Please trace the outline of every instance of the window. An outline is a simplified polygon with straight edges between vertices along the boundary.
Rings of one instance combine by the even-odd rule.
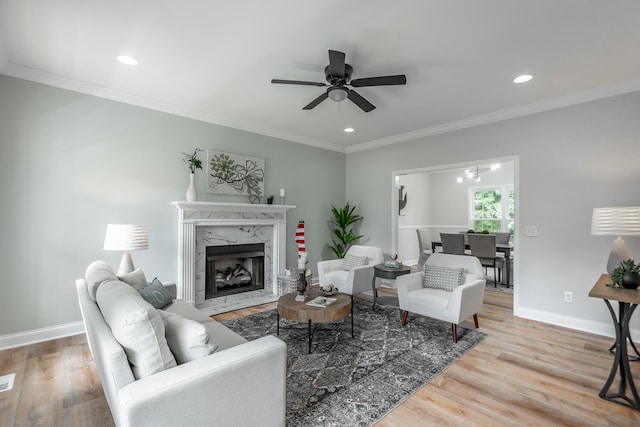
[[[476,231],[503,232],[508,232],[513,236],[514,228],[515,200],[513,187],[507,186],[495,187],[469,188],[469,228]]]

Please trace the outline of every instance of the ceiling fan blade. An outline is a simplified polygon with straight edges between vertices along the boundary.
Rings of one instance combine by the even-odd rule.
[[[406,85],[406,75],[393,75],[391,76],[385,76],[365,78],[352,80],[350,83],[351,86],[356,87],[376,86],[393,85]]]
[[[329,63],[332,75],[339,77],[344,77],[345,71],[345,53],[333,50],[329,50]]]
[[[302,109],[305,110],[311,110],[323,101],[328,98],[328,94],[325,92],[322,94]]]
[[[314,86],[318,86],[323,87],[328,85],[324,83],[314,82],[303,81],[289,80],[273,79],[272,78],[271,83],[276,84],[284,84],[303,85]]]
[[[353,90],[349,90],[348,98],[365,112],[369,112],[375,109],[376,107],[356,92]]]

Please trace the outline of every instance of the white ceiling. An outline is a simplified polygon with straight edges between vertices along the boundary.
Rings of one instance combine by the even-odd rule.
[[[167,0],[0,0],[0,73],[211,122],[344,152],[354,151],[622,93],[640,90],[640,0],[422,0],[393,2],[376,0],[329,1],[277,0],[193,0],[182,2]],[[347,100],[339,104],[328,99],[310,112],[301,109],[324,91],[319,87],[270,84],[272,78],[324,82],[323,68],[328,64],[328,49],[343,51],[354,70],[353,78],[406,73],[407,86],[366,87],[356,90],[378,108],[367,114]],[[116,55],[133,55],[141,63],[135,68],[116,63]],[[516,86],[511,80],[522,72],[535,75],[531,82]],[[342,131],[348,125],[356,130],[349,135]]]

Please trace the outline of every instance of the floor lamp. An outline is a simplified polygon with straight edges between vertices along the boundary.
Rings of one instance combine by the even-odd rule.
[[[619,266],[620,262],[631,258],[630,257],[626,244],[622,238],[623,235],[640,235],[640,207],[609,207],[605,208],[595,208],[593,211],[591,235],[608,235],[617,236],[613,243],[607,264],[607,274],[612,275],[615,268]]]
[[[104,246],[104,250],[120,251],[124,251],[117,273],[120,276],[126,273],[133,271],[134,267],[131,255],[129,251],[137,250],[148,249],[148,227],[144,225],[116,224],[108,224],[105,236]]]

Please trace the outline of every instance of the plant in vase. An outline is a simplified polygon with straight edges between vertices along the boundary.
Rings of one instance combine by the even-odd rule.
[[[347,251],[350,246],[363,236],[354,234],[352,229],[348,228],[358,221],[363,219],[362,215],[353,214],[357,206],[351,207],[348,201],[343,208],[330,207],[333,218],[330,222],[334,228],[332,232],[336,239],[332,239],[332,243],[331,248],[338,258],[344,258]]]
[[[196,169],[202,170],[202,161],[197,158],[199,152],[205,151],[198,148],[196,148],[193,153],[194,154],[183,153],[184,156],[183,161],[188,164],[191,172],[190,177],[190,184],[187,191],[186,196],[187,201],[192,202],[197,201],[198,195],[197,190],[195,184],[195,173]]]
[[[614,269],[612,276],[613,286],[635,289],[640,285],[640,264],[636,264],[634,260],[628,259],[619,263],[619,266]]]

